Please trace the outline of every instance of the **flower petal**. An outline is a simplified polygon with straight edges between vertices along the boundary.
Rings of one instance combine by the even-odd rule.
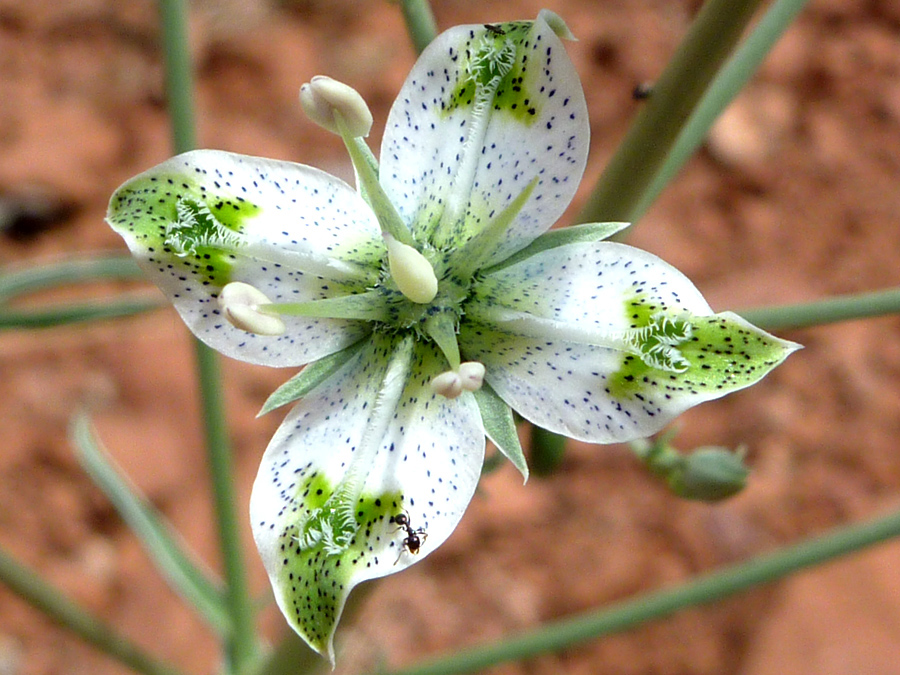
[[[289,415],[267,448],[251,497],[251,520],[256,541],[279,603],[289,622],[316,650],[333,658],[332,637],[348,594],[360,582],[398,572],[430,553],[452,533],[474,493],[482,464],[485,443],[478,408],[471,393],[450,401],[431,392],[429,381],[446,367],[443,357],[432,344],[416,344],[409,378],[394,401],[379,400],[379,392],[390,387],[391,358],[401,339],[375,334],[371,342],[333,377],[309,394]],[[349,522],[337,522],[349,481],[356,475],[365,476],[351,502]],[[394,520],[399,514],[407,515],[410,532],[420,531],[420,554],[403,543],[410,533]],[[343,526],[353,538],[343,550],[326,539],[338,539]],[[385,422],[384,433],[373,439],[370,431]]]
[[[569,203],[579,183],[587,157],[589,130],[587,110],[579,78],[558,37],[541,16],[533,22],[461,26],[444,32],[422,53],[390,112],[382,146],[381,183],[418,239],[427,239],[439,247],[456,248],[479,231],[536,180],[533,191],[487,264],[496,263],[523,247],[552,225]]]
[[[798,346],[774,337],[732,314],[713,315],[702,296],[684,275],[651,254],[618,243],[574,244],[548,250],[489,276],[479,283],[459,335],[463,358],[482,361],[487,369],[485,378],[507,403],[529,420],[545,428],[590,442],[604,443],[630,440],[655,433],[685,409],[755,383]],[[662,336],[656,329],[662,316],[691,324],[686,337],[662,342],[662,349],[676,350],[670,361],[681,367],[664,367],[654,360],[652,350],[641,351],[642,343]],[[504,316],[524,317],[505,321]],[[491,316],[502,317],[492,325]]]
[[[304,302],[361,292],[375,281],[385,251],[374,214],[351,187],[321,171],[297,164],[206,150],[179,155],[124,183],[111,198],[107,221],[126,241],[133,254],[170,299],[192,331],[207,344],[229,356],[254,363],[276,366],[300,365],[343,348],[364,336],[369,329],[360,321],[284,316],[287,333],[274,337],[255,335],[229,325],[220,312],[215,298],[227,282],[242,281],[259,289],[273,302]]]

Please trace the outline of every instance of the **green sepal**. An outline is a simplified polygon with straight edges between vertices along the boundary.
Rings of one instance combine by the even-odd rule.
[[[198,558],[185,549],[185,544],[157,512],[145,500],[109,456],[96,437],[87,414],[81,413],[73,418],[70,428],[70,438],[76,449],[78,461],[97,486],[105,493],[122,518],[132,530],[158,569],[173,589],[178,593],[221,635],[227,635],[231,630],[231,623],[226,607],[224,590],[211,572],[201,567]]]
[[[499,450],[521,473],[526,483],[529,476],[529,469],[519,439],[511,408],[500,398],[486,381],[481,388],[473,393],[479,408],[486,434]]]
[[[329,378],[358,353],[368,343],[365,339],[359,341],[340,351],[320,359],[308,365],[271,394],[257,415],[258,418],[278,408],[291,403],[305,396],[317,386]]]
[[[551,230],[538,237],[527,246],[505,260],[483,271],[487,275],[523,261],[541,252],[562,246],[578,243],[588,243],[606,240],[616,233],[628,227],[631,223],[621,222],[610,222],[606,223],[592,223]]]

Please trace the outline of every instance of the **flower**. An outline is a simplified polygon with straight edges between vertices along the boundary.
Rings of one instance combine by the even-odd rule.
[[[305,86],[301,99],[315,121],[342,134],[356,168],[359,190],[308,166],[206,150],[178,156],[126,182],[112,197],[107,220],[170,299],[195,336],[228,356],[268,366],[308,366],[271,396],[263,411],[298,400],[265,452],[249,505],[254,536],[281,608],[291,625],[317,650],[333,659],[333,636],[349,591],[360,582],[402,570],[436,549],[452,533],[475,491],[488,437],[528,477],[510,409],[544,428],[595,444],[625,441],[653,434],[687,408],[755,383],[797,347],[759,330],[732,313],[714,314],[690,280],[652,254],[603,240],[624,224],[592,224],[547,232],[572,199],[585,165],[590,131],[582,87],[559,38],[567,34],[559,17],[543,11],[535,21],[458,27],[441,34],[417,61],[390,113],[382,145],[380,169],[361,139],[370,126],[360,98],[325,80]]]

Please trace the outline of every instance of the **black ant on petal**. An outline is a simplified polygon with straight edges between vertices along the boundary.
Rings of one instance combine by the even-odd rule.
[[[427,538],[427,532],[422,528],[414,530],[410,522],[410,519],[407,513],[402,513],[394,516],[393,521],[398,525],[400,529],[404,530],[406,535],[401,543],[402,547],[397,559],[394,564],[398,563],[404,552],[408,552],[415,555],[419,553],[422,545]]]

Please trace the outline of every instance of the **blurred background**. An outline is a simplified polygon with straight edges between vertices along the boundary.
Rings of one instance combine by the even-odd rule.
[[[757,387],[690,411],[678,421],[678,447],[746,444],[753,473],[742,495],[715,506],[680,501],[641,467],[626,447],[572,444],[557,472],[523,485],[508,463],[487,477],[455,535],[423,563],[375,585],[355,622],[343,624],[338,633],[339,673],[361,673],[379,664],[398,666],[453,648],[482,643],[553,619],[684,581],[695,575],[900,506],[900,318],[888,317],[782,334],[807,346]],[[892,0],[812,0],[749,86],[720,120],[708,143],[635,229],[629,242],[662,256],[690,276],[717,311],[891,287],[900,279],[900,4]],[[187,330],[169,309],[135,318],[71,328],[0,334],[0,544],[142,645],[191,673],[212,673],[219,656],[202,624],[161,581],[133,536],[79,467],[65,433],[72,413],[89,406],[105,446],[211,566],[217,567],[191,348]],[[125,252],[123,242],[103,223],[107,199],[120,182],[170,156],[155,3],[150,0],[0,0],[0,265],[21,265],[94,250]],[[304,120],[296,100],[299,85],[317,74],[328,74],[359,89],[377,120],[370,141],[376,152],[387,111],[415,59],[396,5],[380,0],[197,0],[191,4],[191,46],[197,69],[196,100],[200,146],[308,163],[349,179],[353,175],[339,140]],[[900,543],[893,543],[710,607],[695,609],[638,630],[493,671],[506,674],[731,675],[888,675],[895,672],[900,628]],[[567,49],[583,79],[593,130],[591,157],[582,190],[562,224],[569,224],[640,106],[632,89],[657,77],[700,4],[682,0],[443,0],[434,3],[439,26],[533,18],[545,5],[564,17],[579,39]],[[0,586],[0,675],[113,674],[129,672],[60,630]],[[265,575],[253,549],[245,510],[258,461],[283,412],[254,419],[266,396],[293,372],[224,363],[244,531],[254,590],[266,591]],[[263,621],[273,640],[285,630],[280,614],[268,610]]]

